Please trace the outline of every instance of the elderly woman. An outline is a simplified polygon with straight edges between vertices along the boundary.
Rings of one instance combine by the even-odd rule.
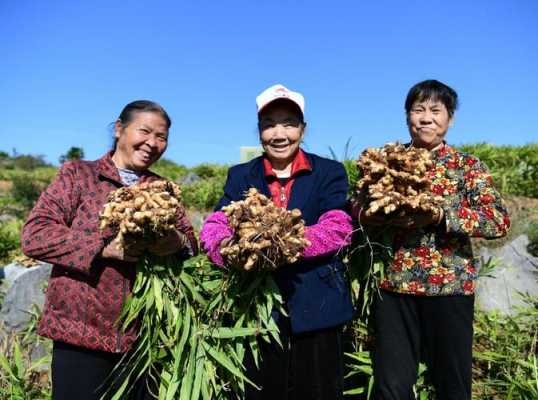
[[[262,390],[247,388],[247,399],[289,400],[293,399],[326,400],[340,399],[342,395],[342,358],[341,335],[342,325],[351,319],[352,309],[348,287],[344,275],[344,267],[335,253],[349,242],[352,227],[350,217],[343,211],[346,205],[347,177],[342,164],[304,151],[300,148],[305,128],[303,95],[276,84],[263,92],[257,98],[259,135],[265,154],[247,163],[232,167],[229,172],[223,196],[215,209],[219,210],[232,201],[241,200],[248,188],[254,188],[271,198],[276,205],[288,209],[297,208],[301,210],[306,227],[305,235],[312,245],[305,248],[300,261],[280,268],[273,274],[285,301],[288,316],[276,315],[283,346],[261,343],[261,366],[256,368],[251,358],[246,360],[247,374]],[[205,222],[200,235],[203,246],[215,264],[226,265],[219,251],[221,243],[233,234],[224,212],[216,211]]]
[[[160,158],[167,146],[171,122],[165,110],[158,104],[148,101],[136,101],[126,105],[115,124],[115,140],[114,149],[96,161],[77,161],[64,163],[55,179],[38,200],[23,229],[22,249],[26,255],[53,264],[43,314],[39,323],[39,334],[53,340],[52,375],[53,396],[54,400],[99,399],[102,393],[102,384],[137,337],[135,328],[124,331],[116,324],[123,304],[129,294],[135,278],[135,263],[145,248],[134,246],[128,250],[119,250],[112,231],[99,231],[99,214],[107,200],[107,194],[121,187],[162,178],[147,169]],[[190,224],[185,216],[184,210],[180,210],[176,231],[146,249],[161,256],[179,252],[192,254],[197,251],[197,244]],[[135,398],[150,398],[143,385],[139,385]]]
[[[509,221],[506,209],[500,196],[493,186],[492,179],[485,166],[475,157],[457,150],[445,142],[446,133],[453,120],[458,101],[456,91],[436,80],[428,80],[417,84],[410,89],[405,103],[411,146],[428,149],[435,163],[429,174],[432,192],[444,198],[443,205],[434,213],[412,216],[401,219],[385,221],[381,218],[360,218],[363,224],[390,224],[397,228],[393,245],[394,259],[385,274],[381,294],[376,303],[375,312],[376,347],[374,360],[375,398],[386,400],[414,399],[413,389],[417,376],[418,362],[423,358],[432,376],[437,398],[457,400],[471,399],[471,380],[474,292],[477,275],[477,265],[472,253],[470,237],[492,239],[504,236],[509,228]]]

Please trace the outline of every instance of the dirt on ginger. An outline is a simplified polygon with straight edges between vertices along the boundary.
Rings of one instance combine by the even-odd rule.
[[[148,183],[143,183],[127,187],[123,187],[109,194],[108,199],[100,216],[100,229],[103,230],[109,227],[117,230],[118,234],[116,238],[120,247],[127,247],[131,243],[143,241],[151,243],[175,229],[175,225],[178,209],[181,203],[181,191],[178,185],[172,182],[163,180],[159,180]]]
[[[245,200],[233,202],[221,210],[227,215],[230,226],[234,229],[234,236],[221,247],[221,253],[230,266],[248,271],[253,269],[264,270],[274,270],[284,265],[298,261],[303,250],[310,243],[304,237],[305,227],[300,210],[296,209],[289,211],[275,205],[269,198],[258,192],[254,187],[247,192]]]
[[[405,145],[398,143],[387,143],[381,148],[368,148],[361,155],[357,161],[357,166],[362,174],[362,178],[357,183],[355,200],[364,205],[365,213],[368,216],[384,214],[391,216],[400,217],[417,213],[430,213],[434,215],[439,215],[439,207],[443,201],[442,197],[432,194],[430,190],[430,182],[427,176],[428,171],[434,165],[428,150]]]

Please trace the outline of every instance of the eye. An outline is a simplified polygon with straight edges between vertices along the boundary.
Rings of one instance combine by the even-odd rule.
[[[167,141],[167,135],[163,134],[159,134],[158,136],[157,134],[157,137],[160,141],[165,142]]]

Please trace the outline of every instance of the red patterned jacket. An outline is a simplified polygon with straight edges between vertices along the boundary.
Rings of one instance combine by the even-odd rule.
[[[135,276],[135,267],[133,263],[104,259],[99,256],[106,242],[112,238],[113,232],[99,231],[99,214],[107,200],[107,194],[123,185],[109,153],[99,160],[68,162],[64,163],[54,181],[41,195],[24,226],[22,234],[22,248],[24,253],[30,257],[54,264],[49,282],[44,309],[39,325],[39,334],[55,340],[91,349],[121,353],[128,351],[136,337],[135,327],[123,333],[116,323],[123,303],[131,291]],[[177,228],[188,236],[193,251],[197,252],[197,244],[191,225],[182,209]],[[159,179],[159,176],[148,171],[141,176],[141,182]]]

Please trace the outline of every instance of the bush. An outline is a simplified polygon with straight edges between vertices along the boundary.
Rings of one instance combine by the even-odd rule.
[[[26,210],[30,210],[39,197],[41,192],[44,188],[43,184],[41,184],[37,181],[29,177],[21,176],[17,176],[12,180],[13,185],[11,191],[12,198]]]
[[[0,222],[0,263],[4,264],[9,262],[14,252],[18,250],[20,246],[20,233],[22,225],[22,221],[18,220],[14,220],[7,222]]]
[[[192,168],[191,171],[203,179],[212,178],[226,178],[227,172],[229,168],[228,166],[208,163],[203,163]]]
[[[151,168],[152,171],[157,174],[173,181],[176,181],[188,173],[188,168],[182,165],[177,164],[171,160],[163,158],[156,162]]]
[[[489,169],[493,177],[496,187],[504,194],[522,195],[529,197],[538,197],[538,143],[535,143],[523,146],[496,146],[485,143],[460,146],[459,149],[478,157]]]
[[[30,155],[19,155],[14,158],[13,163],[13,167],[16,169],[20,169],[30,171],[41,167],[45,167],[51,165],[44,161],[44,157],[40,155],[36,156]]]
[[[213,177],[207,179],[201,180],[190,185],[183,185],[182,190],[183,200],[186,207],[190,208],[194,208],[198,210],[208,210],[213,209],[220,199],[224,192],[223,190],[226,178],[218,177]]]

